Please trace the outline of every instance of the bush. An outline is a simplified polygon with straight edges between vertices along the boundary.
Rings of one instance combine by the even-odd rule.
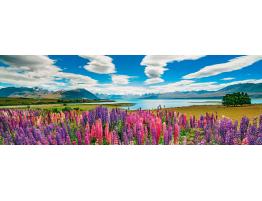
[[[237,106],[247,104],[251,104],[251,100],[247,93],[239,92],[231,94],[227,94],[223,97],[222,102],[222,104],[226,106]]]
[[[71,111],[73,109],[70,107],[66,107],[62,109],[63,113],[65,111]]]
[[[54,113],[59,113],[60,111],[59,112],[58,108],[53,108],[51,111]]]

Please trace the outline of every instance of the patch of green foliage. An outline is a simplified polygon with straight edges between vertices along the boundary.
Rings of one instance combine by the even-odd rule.
[[[225,106],[239,106],[249,104],[251,104],[251,99],[247,93],[239,92],[231,94],[227,94],[223,97],[222,102],[222,104]]]

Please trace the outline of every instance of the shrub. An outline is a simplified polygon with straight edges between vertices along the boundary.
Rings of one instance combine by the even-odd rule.
[[[70,107],[66,107],[62,109],[63,113],[65,111],[71,111],[73,109]]]

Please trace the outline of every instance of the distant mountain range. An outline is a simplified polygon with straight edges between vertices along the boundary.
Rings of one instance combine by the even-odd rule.
[[[244,84],[237,84],[228,86],[217,91],[203,91],[205,90],[200,91],[182,92],[175,92],[159,94],[148,94],[143,97],[147,99],[158,98],[168,99],[179,98],[183,99],[184,98],[193,98],[197,99],[204,98],[220,98],[227,94],[237,92],[244,92],[248,93],[250,97],[255,98],[262,98],[262,83],[256,84],[251,83],[248,83]]]
[[[63,99],[69,100],[78,99],[86,99],[90,100],[105,99],[128,99],[132,98],[155,99],[186,99],[190,98],[193,99],[206,98],[204,99],[211,98],[220,98],[226,94],[230,93],[239,92],[246,92],[253,98],[262,98],[262,83],[257,84],[247,83],[245,84],[239,84],[231,85],[217,91],[194,91],[180,92],[176,92],[157,94],[146,94],[141,96],[137,95],[114,95],[98,94],[94,94],[89,91],[85,89],[64,90],[56,91],[50,91],[43,89],[39,88],[15,87],[8,87],[0,89],[0,97],[14,97],[35,98]]]
[[[211,98],[220,98],[224,96],[225,94],[237,92],[246,92],[253,98],[262,98],[262,83],[256,84],[251,83],[247,83],[245,84],[239,84],[231,85],[217,91],[204,91],[206,90],[198,91],[174,92],[157,94],[146,94],[141,96],[135,95],[121,96],[123,95],[110,95],[98,94],[96,95],[100,98],[109,99],[119,99],[132,98],[153,99],[176,99],[174,98],[181,99],[185,99],[192,98],[190,99]]]
[[[92,93],[87,90],[83,89],[68,90],[52,91],[45,90],[40,88],[35,87],[37,88],[17,87],[8,87],[0,89],[0,97],[14,97],[33,98],[39,98],[58,99],[64,99],[68,100],[77,99],[84,99],[93,100],[100,99]]]

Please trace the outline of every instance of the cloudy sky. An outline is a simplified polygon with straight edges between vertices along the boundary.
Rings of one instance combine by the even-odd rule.
[[[38,87],[44,88],[50,90],[54,90],[84,88],[94,93],[117,94],[131,94],[160,93],[178,91],[217,90],[230,85],[240,83],[262,83],[262,56],[224,55],[215,56],[197,55],[112,55],[74,55],[70,56],[52,55],[47,56],[31,55],[0,55],[0,88],[11,86]]]

